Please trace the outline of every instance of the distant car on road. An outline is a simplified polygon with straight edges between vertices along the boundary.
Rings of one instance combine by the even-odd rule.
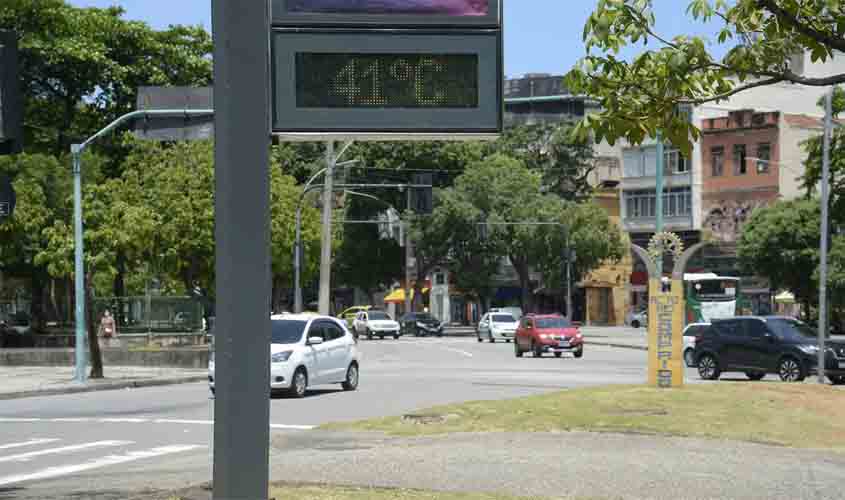
[[[359,381],[359,356],[356,342],[342,321],[331,317],[311,314],[293,314],[271,316],[271,334],[270,357],[271,362],[270,385],[271,392],[284,392],[293,397],[300,398],[304,397],[309,387],[326,384],[341,384],[344,390],[351,391],[357,389]],[[215,393],[215,357],[212,351],[209,363],[209,385],[211,392]]]
[[[514,338],[519,322],[511,313],[495,312],[491,312],[484,315],[479,322],[477,329],[477,338],[480,343],[486,339],[493,344],[497,339],[509,342]]]
[[[394,339],[399,339],[401,333],[399,323],[393,320],[386,312],[378,310],[372,310],[362,311],[357,314],[353,322],[353,332],[356,338],[362,335],[366,335],[368,340],[372,340],[374,335],[382,339],[386,336],[393,336]]]
[[[696,367],[694,352],[697,341],[697,338],[703,336],[710,327],[711,323],[692,323],[685,328],[683,332],[683,355],[685,363],[687,367]]]
[[[402,335],[408,335],[412,334],[416,336],[434,336],[443,337],[443,325],[435,318],[428,313],[414,313],[408,313],[402,316],[399,321]]]
[[[717,380],[723,372],[744,372],[750,380],[760,380],[769,373],[776,374],[785,382],[799,382],[817,372],[818,349],[816,332],[807,325],[793,318],[768,316],[764,317],[740,317],[722,320],[714,320],[704,336],[697,337],[694,354],[699,374],[703,379]],[[825,371],[830,381],[836,385],[845,384],[845,343],[828,340],[826,344],[825,361]]]
[[[374,306],[353,306],[346,309],[337,316],[340,319],[344,320],[347,324],[348,329],[353,327],[354,320],[359,312],[370,310]]]
[[[0,348],[26,348],[35,346],[35,338],[33,338],[29,315],[20,312],[15,314],[0,313]]]
[[[516,357],[522,357],[523,353],[530,352],[536,357],[540,357],[547,352],[551,352],[557,357],[561,357],[564,352],[571,352],[577,358],[582,358],[584,351],[583,336],[577,326],[573,325],[571,321],[559,315],[537,315],[529,314],[522,319],[516,332],[514,347]]]
[[[628,314],[625,321],[625,324],[634,328],[639,328],[648,325],[648,315],[647,310],[645,310],[635,313],[633,312]]]

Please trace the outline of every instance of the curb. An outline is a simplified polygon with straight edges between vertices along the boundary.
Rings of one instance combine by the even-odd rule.
[[[594,345],[610,347],[644,351],[648,351],[648,347],[635,345],[625,344],[612,343],[608,342],[603,342],[587,341],[586,344],[590,345]]]
[[[207,375],[195,375],[191,376],[121,381],[97,385],[81,386],[74,386],[61,388],[0,393],[0,400],[6,400],[48,396],[62,395],[116,390],[138,388],[161,386],[174,385],[199,382],[207,380]]]

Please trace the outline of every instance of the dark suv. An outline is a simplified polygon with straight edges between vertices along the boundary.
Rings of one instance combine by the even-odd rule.
[[[715,320],[705,334],[696,339],[694,356],[701,378],[711,380],[719,379],[721,372],[742,371],[752,380],[759,380],[769,373],[778,374],[783,381],[798,382],[816,372],[818,356],[817,332],[805,324],[792,318],[782,317],[740,317],[724,320]],[[825,363],[825,372],[832,383],[837,385],[845,383],[845,342],[836,342],[828,340],[826,344]]]

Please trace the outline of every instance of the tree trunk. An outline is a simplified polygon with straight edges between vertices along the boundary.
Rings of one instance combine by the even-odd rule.
[[[31,282],[32,288],[30,309],[31,321],[31,327],[34,332],[42,331],[44,324],[44,306],[45,284],[45,280],[42,272],[37,269],[33,269]]]
[[[533,309],[533,295],[531,290],[530,275],[527,263],[524,260],[511,256],[510,259],[518,275],[521,289],[521,297],[522,309],[524,313],[534,312]]]
[[[90,378],[95,379],[100,379],[104,378],[102,355],[99,344],[97,321],[94,313],[91,287],[90,285],[91,279],[88,275],[85,285],[85,294],[88,337],[90,358],[91,367]]]

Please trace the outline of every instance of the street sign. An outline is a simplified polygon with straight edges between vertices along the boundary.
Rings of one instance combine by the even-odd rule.
[[[16,203],[16,195],[10,179],[6,176],[0,176],[0,223],[13,216]]]
[[[501,132],[503,116],[503,81],[501,1],[493,0],[275,0],[272,37],[273,132],[289,140],[382,139],[399,138],[454,139],[491,137]]]
[[[656,278],[651,278],[649,282],[648,333],[649,345],[648,368],[648,381],[650,386],[662,388],[680,387],[684,385],[682,356],[685,302],[683,294],[683,280],[672,280],[671,291],[663,291],[661,280]]]
[[[135,136],[140,139],[163,141],[200,140],[212,139],[214,131],[214,115],[202,116],[186,116],[151,117],[135,121]],[[200,110],[213,109],[213,89],[209,87],[138,87],[137,110]]]

